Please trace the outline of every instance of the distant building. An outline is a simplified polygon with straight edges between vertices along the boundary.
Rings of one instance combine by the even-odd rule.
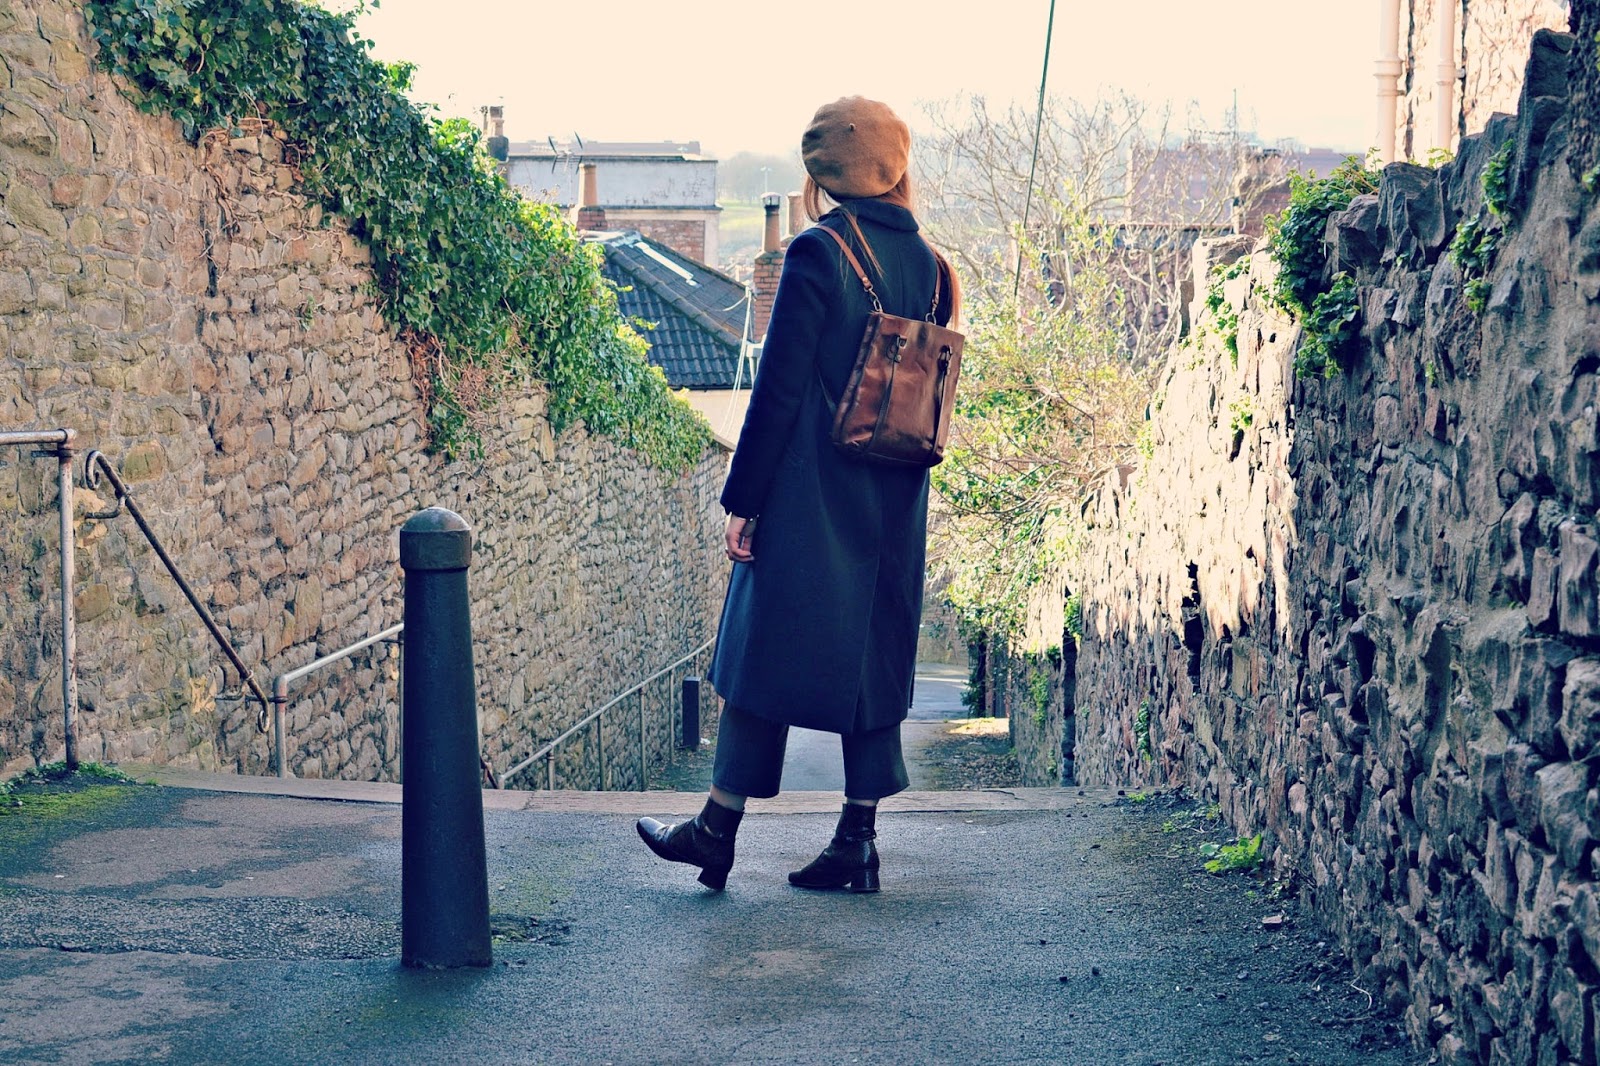
[[[508,180],[526,196],[572,210],[584,205],[583,164],[598,164],[590,174],[598,179],[589,205],[604,209],[611,228],[635,230],[701,263],[715,260],[718,253],[718,221],[721,209],[716,202],[716,159],[701,155],[699,142],[508,142],[504,164]]]
[[[1266,218],[1287,207],[1290,172],[1326,178],[1350,153],[1322,147],[1264,146],[1248,135],[1197,138],[1178,147],[1135,149],[1123,194],[1123,225],[1131,229],[1150,228],[1165,234],[1189,231],[1195,237],[1228,233],[1262,234]]]
[[[1232,203],[1232,228],[1234,232],[1258,236],[1265,232],[1266,220],[1288,208],[1290,188],[1289,174],[1295,172],[1319,178],[1327,177],[1353,153],[1326,148],[1252,148],[1245,155],[1234,176]]]

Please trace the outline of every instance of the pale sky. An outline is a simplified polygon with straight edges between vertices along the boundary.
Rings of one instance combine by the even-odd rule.
[[[511,140],[569,139],[574,132],[587,140],[700,140],[705,152],[725,158],[740,150],[788,153],[819,104],[856,93],[886,101],[916,129],[925,125],[922,104],[975,92],[998,104],[1017,99],[1031,107],[1037,95],[1050,0],[866,0],[856,3],[736,3],[729,0],[386,0],[358,22],[382,59],[417,62],[415,98],[440,105],[444,114],[476,117],[480,104],[503,104]],[[1237,90],[1241,124],[1269,141],[1292,137],[1310,145],[1360,151],[1373,142],[1377,0],[1142,0],[1136,3],[1057,0],[1049,80],[1051,94],[1088,99],[1111,87],[1174,106],[1179,128],[1194,103],[1202,125],[1221,126]]]

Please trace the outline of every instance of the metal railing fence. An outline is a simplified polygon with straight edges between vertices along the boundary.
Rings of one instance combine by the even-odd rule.
[[[114,506],[109,511],[85,514],[85,520],[109,520],[118,517],[125,508],[156,555],[200,619],[215,643],[234,667],[241,683],[259,704],[256,722],[257,732],[266,733],[268,725],[269,700],[252,673],[224,634],[216,621],[183,576],[144,516],[130,492],[107,457],[98,450],[91,450],[85,458],[85,482],[91,488],[98,488],[103,478],[110,483],[116,498]]]
[[[403,717],[404,624],[400,623],[275,677],[271,696],[275,761],[277,777],[289,778],[284,723],[285,709],[289,701],[290,685],[316,672],[380,643],[389,643],[398,646],[400,658],[397,702]]]
[[[691,669],[708,660],[715,641],[708,640],[676,661],[650,675],[606,702],[501,775],[501,783],[508,783],[540,761],[544,761],[544,787],[553,791],[556,787],[556,754],[562,747],[591,732],[594,739],[596,777],[595,790],[607,791],[609,778],[606,756],[606,715],[632,703],[638,710],[638,788],[647,787],[650,763],[648,749],[649,723],[649,685],[666,678],[665,694],[656,700],[656,705],[665,715],[666,729],[671,732],[674,681],[682,670],[684,677],[691,675]]]

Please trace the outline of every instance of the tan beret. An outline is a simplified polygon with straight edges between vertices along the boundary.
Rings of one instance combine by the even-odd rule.
[[[817,184],[837,199],[879,197],[897,185],[907,170],[910,146],[910,130],[886,104],[854,95],[820,107],[802,137],[801,153],[805,168]]]

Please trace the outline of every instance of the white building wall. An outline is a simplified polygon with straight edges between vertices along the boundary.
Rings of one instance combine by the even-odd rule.
[[[600,206],[711,207],[716,203],[716,160],[651,157],[635,158],[590,157],[584,161],[595,162]],[[578,168],[580,157],[571,155],[554,158],[511,157],[508,161],[508,180],[527,196],[570,208],[578,202]]]
[[[1422,162],[1434,146],[1457,149],[1462,128],[1468,136],[1481,131],[1494,112],[1515,113],[1533,32],[1541,28],[1566,30],[1570,18],[1568,0],[1403,0],[1400,6],[1399,53],[1404,65],[1401,73],[1396,158]],[[1460,75],[1455,83],[1454,124],[1444,141],[1440,140],[1436,117],[1441,57],[1437,39],[1439,19],[1445,3],[1456,8],[1456,22],[1452,60]]]

